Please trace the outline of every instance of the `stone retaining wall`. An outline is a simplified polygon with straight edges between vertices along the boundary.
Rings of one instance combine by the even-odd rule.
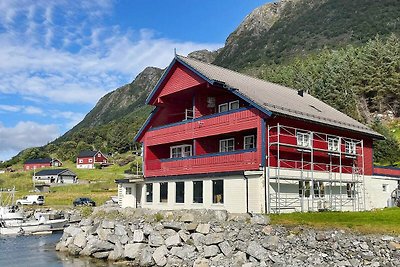
[[[113,209],[107,210],[97,209],[93,216],[83,220],[77,225],[72,225],[65,229],[62,238],[55,249],[77,256],[88,256],[113,261],[119,261],[136,266],[258,266],[400,266],[400,237],[367,235],[369,236],[357,235],[342,231],[321,231],[305,228],[288,229],[283,227],[269,225],[269,218],[259,215],[239,215],[229,214],[223,211],[190,211],[156,212],[151,210],[135,209]]]

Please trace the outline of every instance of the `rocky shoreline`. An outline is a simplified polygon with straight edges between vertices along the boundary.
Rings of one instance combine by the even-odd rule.
[[[88,256],[134,266],[194,266],[198,267],[213,266],[369,266],[400,266],[400,236],[361,235],[340,230],[325,231],[299,227],[290,229],[282,226],[270,226],[268,218],[260,215],[230,214],[224,211],[197,210],[183,211],[156,211],[140,209],[96,208],[93,214],[79,223],[66,228],[56,249],[75,256]]]

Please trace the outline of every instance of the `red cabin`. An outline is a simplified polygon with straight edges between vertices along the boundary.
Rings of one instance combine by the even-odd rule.
[[[128,190],[135,198],[136,205],[157,208],[223,208],[233,212],[281,212],[286,209],[290,211],[327,209],[338,210],[365,210],[368,204],[364,191],[364,177],[373,175],[372,145],[374,139],[383,139],[381,135],[362,124],[303,91],[296,90],[244,75],[227,69],[180,56],[176,56],[148,98],[146,103],[155,107],[134,140],[143,143],[144,181],[135,183],[135,192]],[[120,180],[123,187],[129,187],[132,181]]]
[[[25,171],[51,167],[60,167],[62,166],[62,162],[60,160],[53,158],[55,159],[49,158],[38,158],[36,159],[30,159],[24,162],[24,169]]]
[[[108,161],[107,157],[100,151],[91,151],[87,150],[85,151],[81,151],[78,156],[76,161],[76,165],[78,169],[94,169],[96,164],[103,165],[107,165]]]

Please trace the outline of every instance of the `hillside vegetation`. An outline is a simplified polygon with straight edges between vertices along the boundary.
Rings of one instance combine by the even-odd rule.
[[[236,31],[231,34],[225,46],[220,52],[215,60],[216,64],[236,70],[251,69],[266,64],[279,64],[285,62],[294,56],[303,55],[327,48],[336,48],[345,46],[349,44],[363,44],[377,35],[386,36],[392,33],[400,33],[400,23],[399,19],[400,5],[398,0],[299,0],[288,0],[265,5],[249,15]]]

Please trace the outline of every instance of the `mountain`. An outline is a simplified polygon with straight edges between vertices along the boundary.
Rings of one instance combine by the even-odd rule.
[[[223,48],[216,51],[201,50],[190,53],[189,57],[239,71],[291,87],[305,90],[338,109],[363,122],[372,124],[375,118],[390,116],[400,117],[400,42],[398,38],[400,31],[400,0],[282,0],[276,3],[268,3],[256,9],[247,16],[234,32],[229,35]],[[96,105],[81,122],[64,135],[43,148],[31,149],[19,154],[14,161],[34,155],[52,154],[62,159],[73,159],[75,154],[82,149],[100,149],[106,152],[123,152],[131,149],[133,137],[152,109],[143,105],[145,100],[164,70],[148,67],[129,84],[123,86],[102,97]],[[390,136],[390,132],[384,129],[380,132],[385,134],[391,142],[387,147],[393,148],[397,154],[396,141]],[[378,161],[387,162],[383,159],[378,157]],[[375,129],[383,129],[379,124]],[[391,157],[396,160],[397,156],[384,156]]]
[[[398,0],[283,0],[277,3],[267,4],[256,9],[248,15],[235,31],[227,39],[225,45],[218,54],[214,63],[221,66],[241,71],[256,68],[263,65],[284,63],[296,56],[317,52],[322,49],[343,47],[349,44],[363,44],[377,35],[387,36],[393,33],[400,33],[400,23],[399,19],[400,9],[400,4]]]

